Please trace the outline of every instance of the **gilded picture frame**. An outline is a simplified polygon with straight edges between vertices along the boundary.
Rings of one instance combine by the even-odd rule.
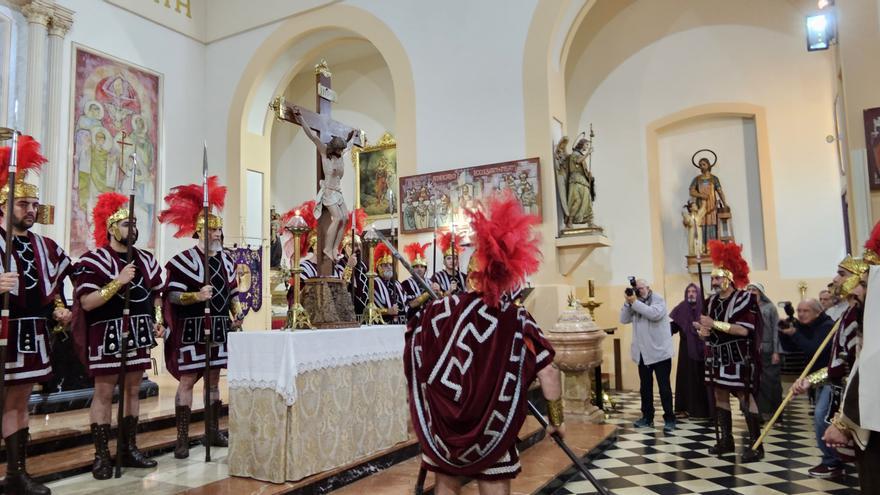
[[[355,172],[356,181],[355,194],[355,208],[363,207],[370,221],[389,218],[397,214],[397,165],[396,142],[393,136],[386,131],[376,144],[366,144],[361,149],[355,148],[350,152]]]

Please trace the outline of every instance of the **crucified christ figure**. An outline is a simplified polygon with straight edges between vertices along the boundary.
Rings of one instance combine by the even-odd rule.
[[[324,179],[320,181],[320,187],[316,201],[314,216],[318,220],[325,208],[332,217],[326,232],[318,232],[324,239],[323,255],[330,260],[336,260],[337,251],[345,234],[345,224],[349,213],[344,202],[341,187],[341,181],[344,172],[343,155],[350,147],[356,134],[355,130],[351,130],[346,140],[334,135],[326,144],[315,134],[308,124],[304,123],[299,109],[295,108],[293,113],[294,119],[302,128],[307,136],[316,146],[321,157]]]

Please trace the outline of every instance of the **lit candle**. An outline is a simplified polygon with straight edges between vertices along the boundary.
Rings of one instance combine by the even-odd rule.
[[[588,281],[588,289],[589,297],[591,298],[595,297],[595,289],[594,282],[591,278]]]

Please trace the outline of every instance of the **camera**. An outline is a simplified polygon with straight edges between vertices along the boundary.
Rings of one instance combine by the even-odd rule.
[[[625,292],[626,296],[630,297],[637,294],[638,292],[636,286],[636,278],[633,276],[629,276],[628,279],[631,287],[625,289]]]
[[[794,318],[795,311],[791,301],[780,301],[778,304],[779,307],[783,309],[789,320]]]

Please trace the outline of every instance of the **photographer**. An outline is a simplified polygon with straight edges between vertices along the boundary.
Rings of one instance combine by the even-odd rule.
[[[642,417],[633,424],[637,427],[653,427],[654,412],[653,401],[653,380],[652,373],[656,375],[664,413],[664,431],[671,432],[676,428],[670,377],[673,349],[672,335],[664,299],[660,295],[653,293],[646,281],[630,277],[630,287],[625,290],[625,301],[621,309],[620,320],[622,324],[632,324],[633,332],[631,351],[631,357],[638,365],[639,370]]]
[[[807,356],[812,357],[833,326],[834,322],[823,310],[821,304],[815,299],[806,299],[797,305],[797,318],[788,318],[779,322],[780,332],[789,337],[792,343]],[[810,372],[815,371],[827,365],[831,349],[827,345],[823,352],[817,360]]]

